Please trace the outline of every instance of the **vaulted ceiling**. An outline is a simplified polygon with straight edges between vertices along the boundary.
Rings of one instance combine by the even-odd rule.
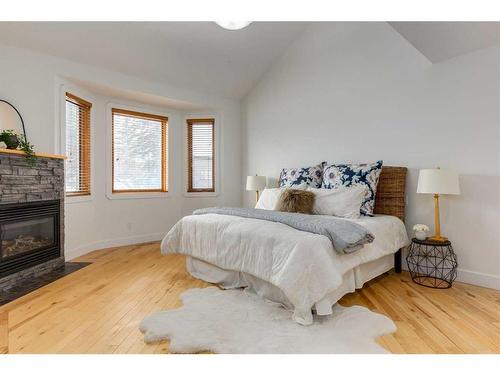
[[[0,43],[30,49],[82,63],[98,66],[150,80],[164,82],[184,88],[203,91],[233,98],[241,98],[254,86],[273,62],[283,54],[286,49],[310,24],[305,22],[255,22],[246,28],[236,31],[228,31],[211,22],[78,22],[46,22],[40,23],[0,22]],[[391,26],[432,62],[437,63],[459,55],[500,43],[500,22],[390,22]]]

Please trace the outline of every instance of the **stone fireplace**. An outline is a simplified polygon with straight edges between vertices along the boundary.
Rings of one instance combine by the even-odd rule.
[[[37,161],[32,166],[19,151],[0,150],[0,290],[6,290],[21,283],[24,279],[40,275],[64,265],[64,159],[54,155],[37,155]]]

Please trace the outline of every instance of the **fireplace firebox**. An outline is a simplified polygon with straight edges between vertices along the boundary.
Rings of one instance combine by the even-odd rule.
[[[43,201],[0,205],[0,278],[57,258],[61,257],[60,216],[60,200]]]

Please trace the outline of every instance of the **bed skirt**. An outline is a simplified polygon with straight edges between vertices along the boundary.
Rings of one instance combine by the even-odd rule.
[[[188,256],[186,262],[188,272],[194,277],[220,286],[225,289],[244,288],[249,292],[258,295],[262,298],[274,303],[279,304],[288,309],[294,310],[294,307],[282,291],[275,286],[265,281],[251,275],[241,272],[222,269],[216,266],[200,260]],[[368,281],[388,271],[394,267],[394,255],[390,254],[376,260],[362,264],[352,269],[344,274],[342,284],[336,289],[330,292],[323,298],[314,305],[313,309],[317,315],[328,315],[332,313],[332,306],[345,295],[361,288]]]

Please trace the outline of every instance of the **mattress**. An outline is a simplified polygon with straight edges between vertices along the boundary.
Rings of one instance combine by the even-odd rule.
[[[187,257],[186,264],[188,272],[194,277],[212,283],[217,284],[226,289],[243,288],[250,293],[256,294],[270,302],[278,304],[288,309],[293,310],[293,306],[283,292],[275,286],[265,281],[243,272],[226,270],[198,259],[191,257]],[[373,261],[361,264],[346,272],[343,276],[343,280],[340,286],[315,304],[313,308],[317,315],[328,315],[332,313],[332,306],[345,295],[363,287],[365,283],[393,268],[394,264],[394,255],[390,254]]]

